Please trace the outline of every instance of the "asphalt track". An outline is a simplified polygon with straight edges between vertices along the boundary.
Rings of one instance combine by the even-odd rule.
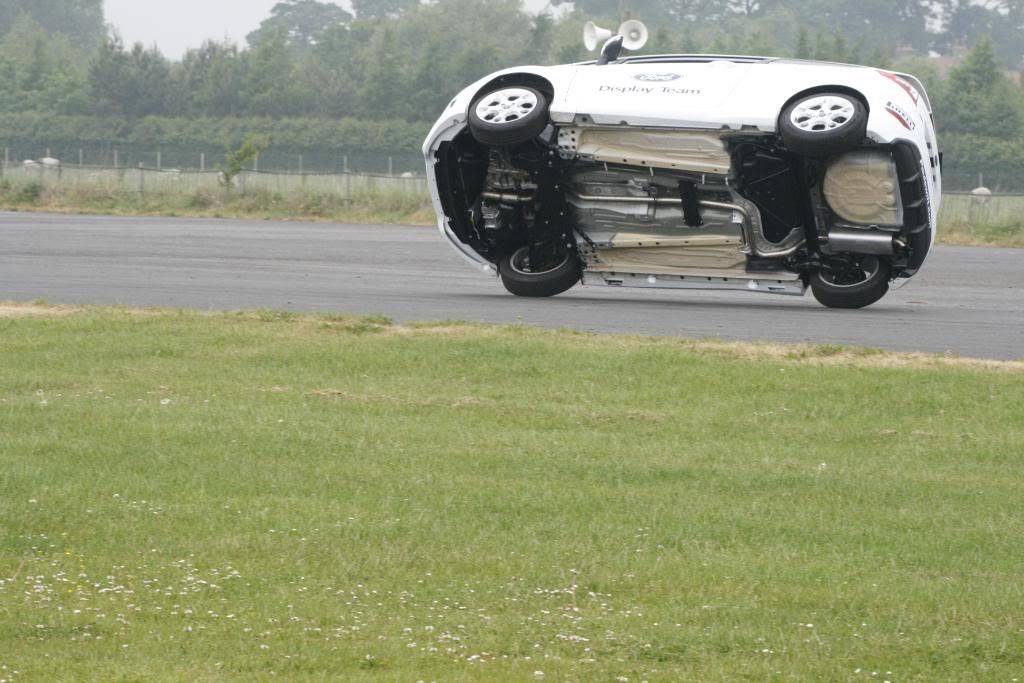
[[[227,310],[256,308],[384,314],[399,321],[454,319],[573,328],[593,331],[737,340],[852,344],[889,350],[937,352],[980,358],[1024,359],[1024,250],[939,247],[917,279],[867,310],[838,311],[821,308],[809,295],[801,298],[734,292],[665,291],[580,287],[552,300],[526,300],[506,294],[499,282],[471,268],[430,228],[184,219],[90,217],[0,212],[0,300],[27,301],[42,298],[52,303],[99,304]]]

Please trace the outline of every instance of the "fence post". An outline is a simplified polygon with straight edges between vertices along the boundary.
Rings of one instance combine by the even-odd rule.
[[[81,170],[84,166],[84,150],[80,149],[78,151],[78,166]]]
[[[259,153],[257,152],[254,157],[254,172],[258,173],[259,171]]]
[[[52,148],[47,148],[46,151],[46,158],[52,158],[51,149]]]
[[[113,153],[113,165],[115,169],[119,169],[119,157],[118,150],[114,148]]]
[[[352,197],[352,181],[348,163],[348,155],[343,155],[343,171],[345,179],[345,206],[347,210],[350,206]]]
[[[157,170],[162,170],[162,152],[161,150],[157,150]]]
[[[200,156],[200,170],[204,172],[205,172],[206,168],[206,157],[205,153],[201,153]]]
[[[393,157],[389,156],[388,159],[388,175],[389,177],[393,176]]]
[[[143,163],[139,162],[138,166],[139,174],[139,192],[140,198],[144,198],[145,194],[144,167]]]

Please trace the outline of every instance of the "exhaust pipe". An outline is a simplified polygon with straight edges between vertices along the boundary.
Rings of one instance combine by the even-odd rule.
[[[858,230],[832,229],[828,235],[827,251],[832,254],[845,253],[865,254],[881,256],[895,256],[896,243],[894,234],[870,230]]]

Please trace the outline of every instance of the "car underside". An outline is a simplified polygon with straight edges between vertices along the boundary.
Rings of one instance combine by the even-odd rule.
[[[778,131],[600,125],[582,115],[567,123],[554,123],[546,113],[552,94],[536,84],[497,82],[472,101],[468,125],[432,150],[432,173],[448,232],[498,271],[508,291],[521,296],[553,296],[578,284],[686,289],[732,289],[801,296],[809,286],[818,301],[832,308],[862,308],[885,296],[891,282],[912,277],[924,262],[933,240],[926,164],[936,165],[937,156],[923,162],[919,146],[905,139],[879,144],[866,135],[868,104],[851,91],[805,92],[780,112]]]

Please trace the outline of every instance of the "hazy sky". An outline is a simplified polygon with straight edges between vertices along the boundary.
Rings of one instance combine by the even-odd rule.
[[[188,47],[197,47],[207,38],[221,39],[228,38],[242,45],[246,35],[257,27],[279,0],[105,0],[106,20],[116,27],[127,43],[142,42],[148,46],[156,43],[167,57],[179,58]],[[548,5],[547,0],[527,0],[526,5],[534,11]],[[348,6],[347,0],[331,0],[343,6]]]

